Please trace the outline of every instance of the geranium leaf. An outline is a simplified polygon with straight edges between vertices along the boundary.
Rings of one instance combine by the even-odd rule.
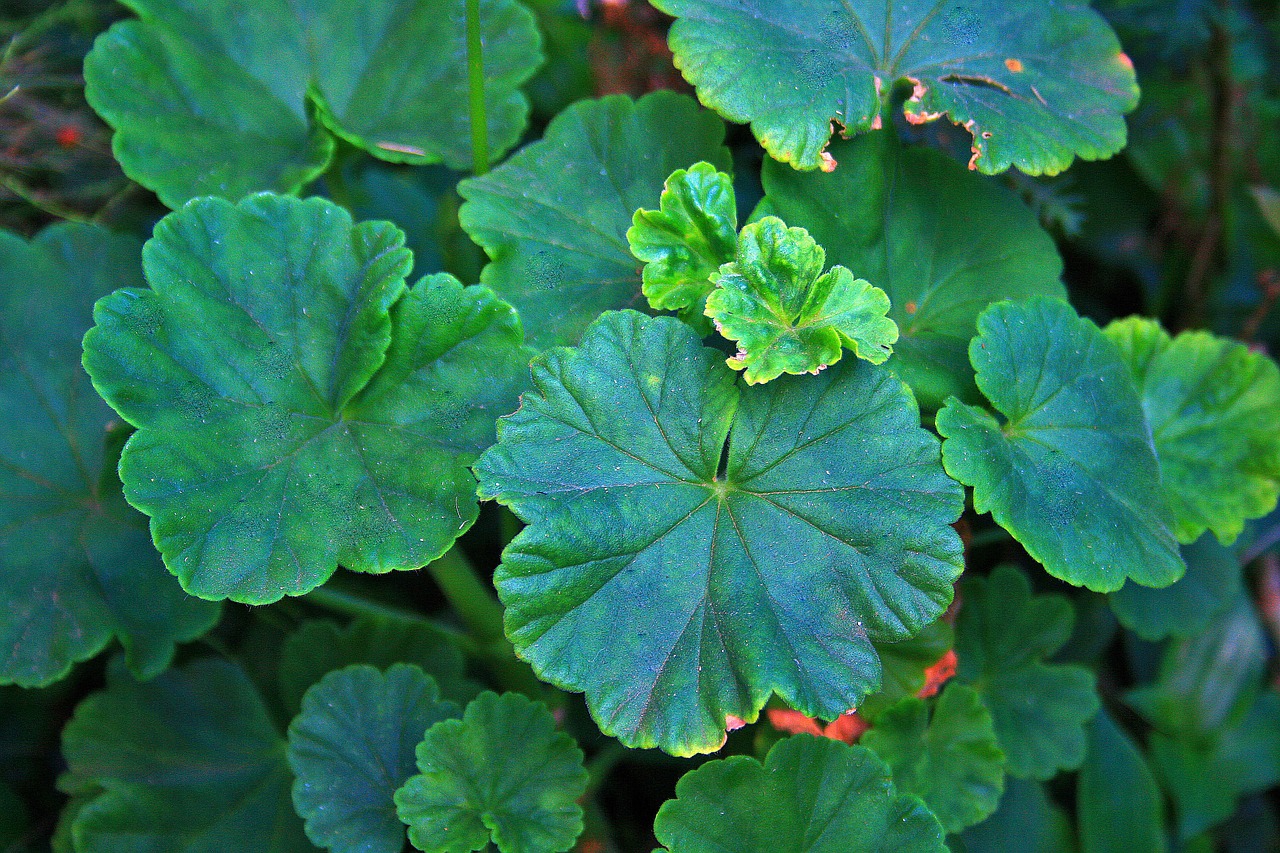
[[[576,801],[584,792],[588,781],[581,751],[569,736],[555,730],[555,721],[545,706],[517,694],[497,695],[488,691],[469,704],[462,719],[435,723],[417,748],[418,775],[410,778],[394,796],[398,814],[409,827],[409,837],[414,846],[429,853],[463,853],[485,849],[491,840],[502,853],[555,853],[569,850],[583,829],[583,811]]]
[[[1132,851],[1136,853],[1165,853],[1169,847],[1165,838],[1163,799],[1158,785],[1141,751],[1105,712],[1099,712],[1088,726],[1088,751],[1077,780],[1078,819],[1083,853],[1111,853],[1115,851]]]
[[[847,135],[879,127],[896,83],[907,81],[915,87],[904,108],[908,122],[922,123],[946,116],[973,134],[971,167],[992,175],[1014,166],[1030,174],[1057,174],[1077,156],[1091,160],[1113,156],[1127,139],[1123,115],[1137,106],[1138,90],[1132,65],[1104,18],[1081,3],[1003,4],[986,0],[890,2],[886,0],[749,0],[731,4],[714,0],[654,0],[654,5],[677,18],[668,37],[677,64],[704,102],[732,121],[751,123],[753,132],[771,156],[802,170],[836,166],[823,155],[835,122]]]
[[[724,741],[726,716],[753,721],[772,691],[808,716],[835,719],[880,685],[879,663],[870,642],[904,639],[938,617],[952,597],[951,584],[962,565],[958,539],[949,525],[961,511],[960,490],[939,468],[936,439],[920,428],[915,401],[891,371],[849,359],[816,377],[784,377],[766,386],[739,388],[717,351],[702,347],[695,333],[679,320],[618,312],[606,314],[585,333],[580,349],[552,349],[534,361],[535,393],[526,393],[520,411],[500,422],[499,441],[476,465],[481,494],[510,506],[529,525],[507,548],[494,580],[507,610],[506,633],[543,679],[584,693],[598,724],[630,746],[658,746],[677,755],[711,751]]]
[[[1007,853],[1014,850],[1024,853],[1063,853],[1074,849],[1070,828],[1062,810],[1051,803],[1042,784],[1035,781],[1009,777],[998,810],[985,821],[966,830],[962,835],[948,839],[953,853]]]
[[[629,250],[626,234],[637,210],[654,204],[672,171],[704,160],[723,172],[732,162],[723,144],[725,126],[713,113],[700,109],[690,97],[659,91],[635,101],[619,95],[575,104],[553,119],[541,141],[529,145],[485,176],[460,182],[459,191],[466,200],[460,212],[461,225],[492,259],[481,280],[518,308],[530,342],[539,348],[576,342],[587,325],[603,310],[644,306],[641,266]]]
[[[860,743],[876,752],[890,766],[897,789],[920,796],[948,833],[955,833],[988,817],[996,810],[1004,785],[1004,754],[998,746],[991,715],[974,689],[954,682],[945,688],[935,703],[911,697],[901,701],[880,714]]]
[[[1226,545],[1234,541],[1247,520],[1263,516],[1275,508],[1280,487],[1280,369],[1268,356],[1250,351],[1244,344],[1200,331],[1182,333],[1173,339],[1151,319],[1135,317],[1111,323],[1104,331],[1118,345],[1135,377],[1160,462],[1164,493],[1174,515],[1174,530],[1181,542],[1192,542],[1209,529]]]
[[[1063,646],[1070,636],[1073,618],[1070,604],[1060,595],[1032,595],[1029,582],[1018,569],[1000,565],[989,578],[969,577],[962,586],[962,604],[957,623],[958,681],[974,686],[991,712],[999,744],[1006,756],[1008,773],[1015,776],[1047,780],[1059,770],[1076,768],[1084,760],[1086,741],[1084,725],[1099,709],[1093,674],[1080,666],[1043,663],[1044,659]]]
[[[428,729],[438,722],[462,715],[455,703],[441,700],[436,682],[415,665],[395,664],[384,672],[362,663],[332,672],[306,692],[300,713],[289,726],[287,760],[297,777],[292,790],[294,805],[312,842],[335,853],[400,853],[405,843],[405,829],[396,812],[393,795],[415,772],[415,749]]]
[[[118,23],[100,37],[85,62],[86,93],[92,105],[117,132],[112,148],[126,173],[174,208],[199,195],[215,195],[234,200],[257,190],[293,192],[325,170],[335,148],[333,133],[385,160],[445,164],[462,169],[471,167],[471,145],[463,0],[395,0],[371,5],[353,1],[291,3],[280,0],[212,0],[174,3],[163,0],[125,0],[141,19]],[[500,154],[517,142],[527,119],[528,103],[519,88],[541,64],[540,39],[533,16],[514,0],[481,0],[480,14],[484,51],[486,108],[490,154]]]
[[[120,469],[130,503],[152,516],[152,534],[168,566],[187,590],[203,597],[262,603],[307,592],[325,581],[338,566],[369,572],[416,568],[440,556],[477,517],[473,480],[465,467],[491,440],[494,416],[512,409],[527,376],[518,320],[511,309],[483,288],[464,288],[448,275],[432,276],[407,289],[403,277],[411,261],[397,229],[387,223],[353,224],[344,210],[328,202],[259,195],[234,204],[218,199],[199,199],[161,221],[143,254],[151,290],[124,289],[97,303],[94,327],[85,338],[85,364],[101,394],[138,430],[124,450]]]
[[[889,363],[910,386],[925,409],[937,409],[950,394],[972,402],[979,398],[966,348],[976,332],[976,319],[992,301],[1067,294],[1059,280],[1063,266],[1052,239],[1039,225],[1035,216],[1010,190],[972,173],[938,151],[901,145],[892,131],[873,133],[831,146],[842,166],[833,173],[799,172],[767,159],[762,174],[769,210],[792,226],[804,227],[826,251],[828,262],[841,265],[887,293],[892,303],[889,314],[901,331]]]
[[[30,242],[0,231],[0,399],[11,415],[0,432],[0,648],[0,684],[45,685],[66,675],[74,663],[91,658],[117,636],[125,648],[129,666],[141,677],[153,677],[169,664],[175,643],[201,635],[218,619],[219,607],[188,596],[166,572],[146,533],[146,520],[124,502],[115,470],[121,425],[94,392],[80,363],[80,340],[91,323],[93,301],[116,287],[141,284],[139,243],[94,226],[60,225],[47,229]]]
[[[1182,547],[1181,552],[1188,569],[1183,577],[1168,587],[1156,589],[1127,582],[1122,589],[1109,596],[1110,605],[1120,623],[1146,640],[1155,641],[1171,636],[1186,637],[1200,633],[1233,602],[1241,590],[1242,572],[1240,562],[1234,553],[1207,534],[1191,545]]]
[[[867,853],[892,850],[896,853],[943,853],[943,828],[918,798],[897,790],[887,766],[868,748],[802,734],[783,739],[770,750],[763,764],[745,755],[710,761],[683,776],[676,787],[677,798],[663,804],[655,821],[655,837],[672,853],[700,853],[711,850],[732,850],[738,853]]]
[[[942,452],[948,473],[974,489],[974,508],[989,513],[1056,577],[1103,593],[1118,590],[1128,578],[1147,586],[1168,586],[1186,572],[1169,524],[1170,515],[1161,494],[1160,471],[1137,394],[1120,350],[1091,321],[1079,317],[1066,302],[1044,298],[992,306],[979,318],[979,334],[969,346],[978,386],[1006,420],[1002,423],[985,410],[950,399],[936,417],[937,430],[946,438]]]
[[[872,722],[886,708],[905,698],[915,696],[926,685],[926,670],[937,663],[954,645],[954,629],[945,621],[939,619],[910,638],[895,642],[878,642],[873,644],[882,668],[881,686],[875,693],[869,694],[857,708],[858,713]]]
[[[299,853],[314,851],[290,802],[291,774],[285,760],[285,742],[249,680],[238,666],[222,660],[204,659],[164,673],[151,682],[138,683],[116,666],[110,671],[107,688],[83,701],[63,733],[63,750],[70,771],[59,784],[70,794],[101,789],[99,794],[79,809],[69,830],[76,850],[88,853],[141,849],[207,851],[252,850],[264,853]]]
[[[814,373],[840,360],[844,346],[860,357],[878,365],[887,359],[898,336],[897,325],[885,316],[890,306],[887,294],[838,265],[824,274],[825,252],[803,228],[788,228],[782,220],[769,215],[741,229],[734,260],[712,276],[717,288],[707,297],[706,312],[723,336],[738,343],[740,352],[728,360],[728,366],[743,371],[747,384],[764,383],[783,374]]]

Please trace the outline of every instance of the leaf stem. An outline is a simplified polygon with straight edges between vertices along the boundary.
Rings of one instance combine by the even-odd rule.
[[[304,601],[330,611],[355,617],[366,617],[423,623],[448,636],[466,655],[482,655],[481,646],[468,634],[411,611],[374,601],[355,593],[339,589],[330,584],[316,589],[306,595]]]
[[[617,741],[611,741],[606,744],[586,763],[589,779],[587,788],[583,800],[588,799],[603,786],[609,775],[616,766],[627,754],[627,748]]]
[[[489,160],[484,80],[483,47],[480,24],[480,0],[466,0],[465,15],[471,132],[473,153],[473,173],[478,176],[486,173],[489,169]]]

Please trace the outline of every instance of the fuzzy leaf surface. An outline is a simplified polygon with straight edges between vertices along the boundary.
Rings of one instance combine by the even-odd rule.
[[[706,312],[723,336],[738,343],[739,353],[726,361],[731,368],[743,370],[747,384],[763,383],[784,374],[815,373],[840,360],[845,346],[874,365],[886,361],[899,334],[896,324],[885,316],[891,306],[886,293],[838,266],[824,273],[825,252],[803,228],[789,228],[778,217],[768,216],[741,229],[734,260],[712,276],[717,288],[707,297]]]
[[[804,171],[819,168],[835,122],[848,135],[880,127],[893,88],[900,80],[912,83],[915,90],[903,108],[908,121],[918,124],[946,116],[973,136],[972,167],[993,175],[1014,166],[1029,174],[1057,174],[1078,156],[1092,161],[1118,153],[1127,139],[1123,115],[1137,106],[1138,90],[1132,65],[1107,22],[1085,4],[1069,3],[1004,4],[990,0],[960,0],[944,3],[927,0],[654,0],[655,7],[677,18],[668,36],[677,66],[697,89],[700,99],[732,121],[751,124],[753,132],[772,157]]]
[[[326,170],[339,137],[385,160],[423,164],[444,162],[457,169],[469,169],[472,157],[463,0],[392,0],[372,4],[346,0],[125,0],[140,19],[119,22],[99,38],[85,62],[86,92],[92,106],[117,131],[112,147],[125,172],[175,209],[195,196],[214,195],[234,200],[257,190],[293,192]],[[485,98],[490,152],[495,156],[515,145],[526,123],[529,104],[519,88],[541,64],[540,38],[532,15],[514,0],[482,0],[480,7],[485,69]]]
[[[67,224],[51,227],[29,242],[0,231],[0,399],[9,415],[0,431],[0,650],[0,684],[43,686],[66,675],[73,664],[98,654],[115,636],[121,640],[130,667],[143,678],[155,675],[169,664],[175,643],[202,635],[218,619],[219,607],[188,596],[166,571],[146,532],[146,519],[125,503],[115,471],[122,424],[98,397],[80,363],[80,340],[91,324],[93,302],[116,287],[141,284],[139,243],[97,227]]]
[[[462,719],[434,724],[417,748],[418,775],[411,777],[394,797],[399,816],[409,827],[409,837],[414,846],[429,853],[464,853],[482,850],[492,841],[501,853],[558,853],[569,850],[583,829],[583,811],[576,801],[584,793],[588,780],[582,753],[569,735],[555,730],[555,721],[546,707],[519,694],[486,692],[468,705]]]
[[[961,489],[940,470],[936,440],[919,426],[918,410],[904,385],[887,370],[861,361],[844,361],[816,377],[783,377],[765,386],[740,388],[718,351],[702,347],[695,333],[679,320],[615,311],[591,326],[578,349],[554,349],[534,360],[535,393],[525,394],[521,410],[500,422],[499,441],[476,465],[481,494],[510,506],[529,525],[507,548],[494,580],[506,611],[506,630],[521,656],[547,681],[584,693],[600,728],[627,743],[685,755],[715,750],[724,741],[726,716],[753,721],[772,691],[805,715],[835,719],[880,685],[880,666],[871,642],[905,639],[939,616],[952,598],[951,584],[961,567],[960,544],[950,525],[961,511]]]
[[[483,177],[461,181],[459,191],[466,201],[459,213],[462,227],[491,257],[480,279],[518,309],[531,344],[539,348],[576,343],[586,327],[604,310],[643,307],[642,266],[630,252],[626,235],[636,211],[653,205],[673,171],[704,161],[725,172],[732,162],[724,143],[724,123],[686,96],[658,91],[635,101],[620,95],[574,104],[552,120],[542,140],[529,145]]]
[[[1104,593],[1119,590],[1127,579],[1152,587],[1168,586],[1186,573],[1161,490],[1161,471],[1153,450],[1140,402],[1121,353],[1091,321],[1079,317],[1066,302],[1042,298],[991,306],[979,319],[979,333],[969,348],[978,386],[1005,419],[1002,424],[987,410],[949,399],[935,421],[944,438],[944,463],[950,475],[973,488],[975,511],[990,512],[1054,577]]]
[[[945,849],[942,826],[917,797],[896,790],[889,768],[868,748],[801,734],[776,743],[762,763],[745,755],[710,761],[683,776],[676,786],[676,798],[663,804],[655,821],[655,837],[671,853],[700,853],[711,850],[733,850],[742,853],[869,853],[892,850],[898,853],[942,853]]]
[[[312,842],[335,853],[400,853],[405,844],[405,827],[396,814],[394,794],[415,772],[415,749],[429,728],[440,721],[461,716],[461,710],[454,702],[442,701],[436,683],[417,666],[397,663],[383,672],[365,664],[357,664],[332,672],[306,692],[300,713],[289,726],[287,760],[296,777],[292,790],[293,803]]]
[[[215,198],[197,200],[161,221],[143,253],[150,289],[124,289],[98,302],[83,362],[102,396],[137,430],[124,449],[120,468],[128,501],[152,517],[151,531],[167,565],[188,591],[205,598],[264,603],[307,592],[325,581],[339,565],[364,573],[417,568],[440,556],[475,519],[474,482],[465,466],[492,440],[494,415],[513,409],[527,375],[519,323],[511,308],[483,288],[465,288],[443,273],[406,288],[404,276],[411,261],[400,232],[388,223],[352,223],[346,211],[320,198],[303,201],[264,194],[234,204]]]
[[[1241,591],[1242,569],[1239,560],[1233,552],[1206,534],[1192,544],[1181,547],[1181,552],[1188,568],[1186,574],[1172,585],[1158,589],[1141,586],[1129,581],[1118,591],[1108,596],[1110,605],[1120,623],[1147,641],[1157,641],[1170,636],[1185,637],[1197,635],[1232,604]]]

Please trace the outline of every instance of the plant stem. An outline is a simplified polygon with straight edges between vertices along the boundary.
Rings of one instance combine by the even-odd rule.
[[[92,221],[90,217],[53,199],[45,198],[39,193],[26,186],[22,181],[11,175],[0,173],[0,186],[38,210],[48,215],[79,223],[88,223]]]
[[[627,750],[622,744],[615,741],[611,741],[605,745],[585,764],[590,779],[583,799],[588,799],[601,788],[616,765],[625,757]]]
[[[367,617],[415,622],[430,625],[432,629],[447,635],[465,654],[481,655],[481,649],[474,639],[465,633],[438,623],[414,612],[371,600],[356,594],[327,585],[316,589],[306,595],[304,601],[333,612],[358,617]]]
[[[478,176],[486,173],[489,169],[489,156],[487,138],[487,125],[484,82],[483,48],[480,25],[480,0],[466,0],[465,17],[471,130],[473,151],[473,173]]]

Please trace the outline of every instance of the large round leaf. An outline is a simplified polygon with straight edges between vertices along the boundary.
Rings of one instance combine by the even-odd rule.
[[[743,755],[712,761],[685,775],[676,786],[677,799],[666,801],[655,819],[655,837],[672,853],[701,853],[724,850],[742,853],[943,853],[943,827],[918,798],[897,791],[887,766],[868,748],[801,734],[782,740],[770,750],[763,764]]]
[[[518,308],[531,343],[539,347],[575,343],[588,324],[603,310],[644,306],[641,265],[630,253],[626,236],[636,211],[658,202],[671,172],[705,160],[723,171],[730,165],[722,121],[686,96],[661,91],[635,101],[619,95],[575,104],[553,119],[541,141],[531,144],[485,176],[460,182],[459,191],[467,201],[459,212],[462,226],[492,259],[481,280]]]
[[[901,331],[889,364],[903,377],[926,409],[937,409],[949,394],[971,401],[978,398],[966,349],[976,330],[976,318],[992,301],[1066,295],[1060,280],[1062,264],[1052,239],[1040,226],[1034,213],[1006,188],[973,174],[938,151],[901,146],[891,130],[832,145],[841,165],[834,173],[800,172],[767,160],[762,174],[769,210],[793,226],[804,227],[827,252],[828,261],[845,267],[890,295],[890,315]]]
[[[1128,578],[1147,586],[1168,586],[1185,573],[1161,489],[1161,475],[1138,396],[1120,351],[1091,321],[1079,317],[1065,301],[1040,298],[1020,303],[999,303],[984,312],[969,350],[979,388],[1006,419],[1002,424],[989,411],[950,399],[936,417],[937,430],[946,438],[942,452],[948,473],[974,489],[974,508],[979,512],[988,512],[1057,578],[1101,592],[1115,592]]]
[[[833,720],[879,686],[880,666],[871,642],[906,638],[937,617],[952,598],[951,584],[962,566],[959,540],[950,526],[961,510],[961,489],[940,470],[937,441],[920,427],[918,411],[906,387],[887,369],[847,359],[816,377],[782,377],[766,385],[739,389],[719,352],[702,347],[694,331],[678,320],[618,311],[604,316],[585,333],[580,349],[555,349],[533,361],[537,393],[526,394],[520,411],[500,422],[499,441],[477,463],[481,494],[508,505],[530,525],[507,547],[495,579],[512,642],[544,679],[584,693],[600,728],[631,746],[658,746],[677,755],[711,751],[723,743],[727,716],[753,721],[772,691],[807,715]]]
[[[1091,160],[1112,156],[1125,145],[1124,114],[1137,106],[1138,92],[1133,67],[1104,19],[1085,5],[1062,2],[1003,3],[998,0],[741,0],[652,0],[659,9],[677,17],[669,36],[676,63],[704,101],[732,121],[750,122],[755,135],[774,158],[806,170],[835,166],[823,156],[834,120],[849,134],[879,127],[896,82],[909,81],[915,88],[904,109],[908,120],[918,124],[945,116],[974,135],[972,167],[993,175],[1014,165],[1028,174],[1057,174],[1078,155]]]
[[[30,243],[0,231],[0,400],[7,415],[0,431],[0,650],[0,684],[44,685],[66,675],[73,664],[97,654],[116,636],[124,645],[130,667],[142,677],[154,676],[168,665],[176,642],[200,636],[218,617],[218,607],[187,596],[166,572],[146,533],[146,520],[124,502],[115,470],[121,438],[120,424],[93,390],[80,363],[80,340],[91,323],[93,301],[119,286],[142,284],[138,242],[91,226],[61,225],[47,229]]]
[[[403,277],[411,261],[399,231],[387,223],[352,224],[346,212],[329,202],[260,195],[234,205],[218,199],[198,199],[161,222],[143,254],[151,290],[125,289],[98,302],[95,327],[85,338],[85,363],[100,393],[138,430],[124,450],[120,468],[129,502],[152,516],[151,531],[167,565],[187,590],[203,597],[262,603],[309,591],[326,580],[339,565],[370,572],[416,568],[440,556],[477,516],[473,479],[464,466],[492,440],[494,415],[511,410],[527,376],[518,320],[510,308],[482,288],[464,288],[448,275],[433,276],[406,290]]]
[[[117,130],[112,148],[126,173],[176,208],[197,195],[215,195],[234,200],[256,190],[294,191],[326,169],[335,147],[330,131],[383,159],[469,168],[472,160],[465,29],[464,0],[300,0],[124,0],[141,18],[118,23],[100,37],[85,62],[86,94],[94,108]],[[518,87],[531,77],[541,61],[540,38],[532,15],[514,0],[480,0],[480,22],[484,49],[486,114],[491,155],[514,146],[525,125],[529,105]]]

